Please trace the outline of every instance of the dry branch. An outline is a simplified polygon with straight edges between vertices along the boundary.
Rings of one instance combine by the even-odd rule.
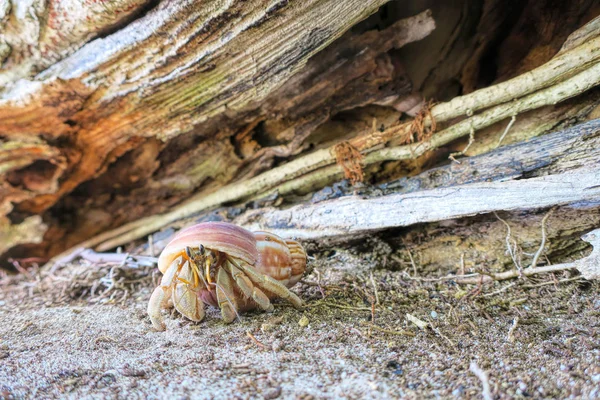
[[[363,165],[369,165],[385,161],[414,159],[432,150],[440,147],[468,134],[473,130],[482,129],[502,120],[536,108],[555,104],[582,93],[600,84],[600,62],[592,67],[559,84],[540,91],[521,99],[494,107],[482,113],[462,121],[434,135],[429,141],[408,145],[378,149],[366,154],[363,160]],[[311,187],[317,182],[329,182],[341,176],[341,171],[337,165],[319,169],[298,179],[281,183],[276,190],[281,194],[286,194],[307,186]],[[389,138],[407,133],[409,129],[400,125],[400,129],[391,127],[388,131]],[[324,160],[327,156],[323,153],[313,153],[312,155],[316,160],[314,169],[328,163]],[[289,176],[294,176],[294,171],[286,170]],[[287,163],[288,169],[295,166],[291,163]],[[432,109],[432,115],[437,106]]]
[[[476,112],[488,107],[501,104],[516,99],[561,82],[581,71],[592,66],[600,61],[600,36],[592,40],[561,54],[543,65],[522,75],[499,84],[479,90],[469,95],[457,97],[446,103],[434,107],[432,111],[433,118],[444,121],[461,116],[471,116]]]
[[[341,175],[341,168],[336,165],[322,169],[336,161],[334,147],[317,151],[250,179],[229,185],[211,194],[193,197],[169,213],[150,217],[125,225],[115,230],[105,233],[85,242],[86,247],[100,245],[99,249],[106,250],[144,236],[163,227],[167,224],[195,213],[226,203],[265,193],[274,188],[282,195],[306,186],[311,187],[316,182],[327,184]],[[491,109],[460,122],[436,134],[428,141],[420,143],[378,150],[368,153],[363,160],[365,165],[388,160],[413,159],[429,151],[466,135],[473,129],[481,129],[504,119],[529,110],[560,102],[589,90],[600,83],[600,62],[562,82],[517,100],[496,106]],[[404,124],[377,134],[373,132],[349,141],[353,146],[363,151],[386,142],[395,137],[406,135],[410,130],[410,124]],[[545,68],[541,67],[535,72],[544,74],[548,72]],[[435,109],[443,104],[432,107],[432,113],[435,119]],[[465,97],[478,96],[476,92]],[[488,105],[481,104],[482,108]]]

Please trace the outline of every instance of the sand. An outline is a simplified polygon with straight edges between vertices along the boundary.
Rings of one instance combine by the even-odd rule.
[[[167,331],[154,332],[144,310],[153,286],[151,275],[99,298],[107,286],[96,281],[93,295],[82,285],[66,290],[64,284],[78,271],[95,268],[98,275],[108,274],[108,268],[78,263],[62,267],[52,277],[6,278],[0,288],[0,399],[67,398],[77,399],[114,398],[180,399],[283,398],[297,399],[482,398],[482,381],[468,370],[473,362],[487,374],[493,398],[600,398],[600,308],[599,285],[579,280],[555,284],[550,277],[519,283],[496,294],[492,294],[512,282],[498,282],[482,288],[410,279],[406,271],[384,269],[372,258],[355,263],[361,256],[352,255],[353,263],[341,251],[333,256],[316,258],[316,270],[294,289],[309,306],[302,312],[278,301],[274,314],[255,312],[243,314],[241,320],[226,326],[219,318],[219,310],[209,307],[204,321],[194,324],[175,313],[165,315]],[[408,313],[429,324],[423,330],[406,319]]]

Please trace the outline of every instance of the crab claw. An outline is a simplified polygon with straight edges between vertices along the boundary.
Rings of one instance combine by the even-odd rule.
[[[149,302],[147,311],[153,326],[156,330],[160,331],[164,331],[166,328],[161,313],[162,309],[166,308],[166,303],[169,297],[171,290],[167,287],[159,286],[155,288],[152,294]]]
[[[172,292],[172,300],[175,307],[182,315],[193,321],[198,322],[202,320],[205,314],[202,302],[198,300],[197,292],[191,288],[192,284],[188,283],[193,281],[193,275],[188,261],[186,261],[179,272],[178,278],[179,282],[175,284],[175,288]]]
[[[147,311],[154,328],[159,331],[164,331],[166,328],[160,310],[168,308],[168,303],[171,297],[173,282],[179,266],[184,259],[180,257],[173,261],[162,277],[160,285],[153,292],[149,301]]]

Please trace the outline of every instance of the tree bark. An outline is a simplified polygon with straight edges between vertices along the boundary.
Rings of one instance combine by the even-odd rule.
[[[41,242],[45,225],[50,225],[45,244],[60,250],[78,240],[151,211],[162,211],[202,185],[216,187],[234,178],[240,168],[251,162],[243,157],[256,152],[247,134],[269,114],[281,137],[274,139],[288,146],[281,151],[297,152],[303,141],[291,138],[306,134],[327,115],[411,90],[405,76],[397,72],[386,51],[425,36],[434,27],[430,16],[423,14],[409,23],[400,23],[383,32],[356,35],[318,62],[313,62],[292,82],[273,96],[286,80],[305,66],[309,58],[387,1],[381,0],[340,2],[331,0],[234,2],[208,1],[161,2],[141,16],[108,36],[83,44],[86,40],[122,22],[149,4],[122,0],[114,3],[67,43],[62,41],[47,55],[52,38],[38,37],[26,58],[15,42],[40,31],[52,33],[39,24],[31,27],[27,18],[10,18],[5,39],[14,50],[5,62],[8,68],[2,75],[6,82],[25,76],[5,87],[0,101],[1,163],[1,215],[7,216],[16,204],[17,221],[20,215],[42,214],[54,206],[42,225],[40,218],[18,225],[5,218],[1,222],[14,243],[6,243],[1,252],[21,242]],[[55,2],[42,9],[32,6],[26,10],[55,27],[54,9],[63,3]],[[92,7],[81,13],[58,16],[61,26],[77,26],[96,10]],[[16,239],[20,232],[30,232],[35,221],[37,233],[34,238]],[[347,63],[335,76],[332,61]],[[75,226],[56,221],[69,213]],[[66,52],[72,54],[33,76]],[[344,90],[352,85],[360,95],[347,95]],[[7,10],[17,17],[21,15],[20,7]],[[82,205],[79,198],[86,197],[93,204]],[[22,27],[22,37],[13,32]],[[122,16],[122,8],[133,10]],[[67,230],[71,237],[61,241]],[[263,152],[262,163],[269,155]],[[80,185],[100,176],[96,181]]]

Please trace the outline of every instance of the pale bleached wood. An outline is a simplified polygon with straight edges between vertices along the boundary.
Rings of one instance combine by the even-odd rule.
[[[21,0],[0,0],[0,66],[0,93],[8,88],[23,87],[17,85],[18,79],[30,79],[39,72],[75,52],[89,41],[114,29],[133,18],[147,6],[152,4],[153,0],[118,0],[100,1],[78,0],[51,0],[43,1]]]
[[[283,210],[251,212],[238,219],[237,222],[252,230],[267,230],[285,237],[292,237],[305,240],[340,237],[363,234],[384,229],[408,226],[415,224],[454,219],[497,211],[532,210],[573,203],[591,201],[600,198],[600,166],[594,166],[567,173],[505,182],[477,183],[415,192],[406,194],[395,194],[374,198],[362,199],[356,195],[315,204],[297,206]],[[260,221],[252,222],[257,215]]]

